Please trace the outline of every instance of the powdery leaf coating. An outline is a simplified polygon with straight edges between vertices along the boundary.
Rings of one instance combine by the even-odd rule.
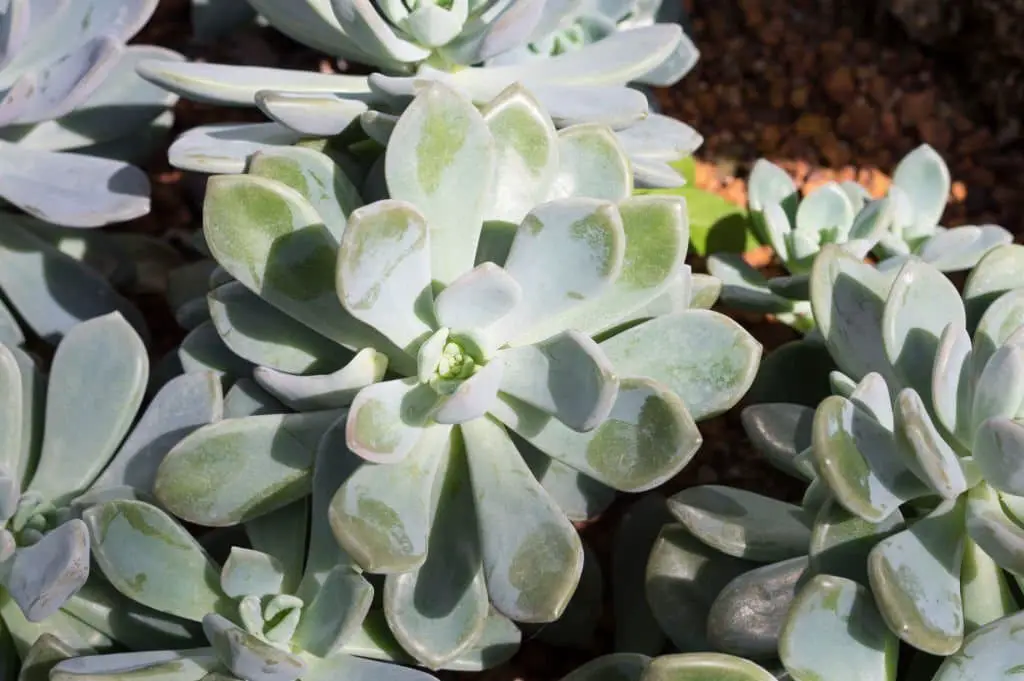
[[[222,611],[226,606],[225,596],[219,589],[219,570],[189,533],[168,515],[154,506],[138,501],[123,500],[106,502],[87,509],[83,516],[91,535],[93,554],[104,575],[121,593],[150,608],[194,621],[201,621],[207,613]]]

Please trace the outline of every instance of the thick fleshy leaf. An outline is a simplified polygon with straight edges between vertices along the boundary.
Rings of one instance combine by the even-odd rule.
[[[595,199],[574,198],[552,201],[535,207],[517,229],[504,268],[522,288],[521,304],[493,327],[491,333],[494,340],[510,339],[512,345],[525,345],[545,338],[564,329],[563,314],[587,299],[599,296],[618,277],[622,269],[626,242],[621,218],[614,204]]]
[[[256,91],[254,98],[255,105],[269,117],[287,128],[305,136],[318,137],[330,137],[341,133],[362,113],[367,110],[367,104],[354,98],[341,96],[331,93],[313,93],[281,91],[268,89]]]
[[[71,616],[132,650],[140,650],[162,648],[178,648],[200,644],[203,640],[201,629],[193,622],[159,612],[138,603],[117,590],[96,570],[88,582],[66,602],[60,613]]]
[[[427,221],[414,205],[393,200],[377,202],[351,212],[340,246],[337,273],[337,294],[346,310],[354,317],[384,334],[399,347],[410,353],[432,332],[430,313],[433,307],[431,284],[431,244]]]
[[[319,439],[338,416],[338,412],[322,411],[299,414],[271,414],[224,420],[201,428],[179,442],[161,463],[154,485],[154,493],[164,507],[185,521],[213,527],[233,525],[282,507],[307,494],[310,488],[311,470]]]
[[[384,574],[406,572],[422,564],[427,552],[427,543],[430,527],[431,495],[438,467],[447,454],[451,429],[443,426],[431,426],[423,430],[408,456],[395,464],[364,463],[347,478],[330,502],[329,519],[337,540],[365,571]]]
[[[895,431],[900,449],[904,454],[904,461],[915,475],[941,496],[947,499],[954,498],[968,489],[968,483],[956,452],[949,446],[932,421],[928,411],[920,395],[910,387],[900,392],[895,402]],[[1024,371],[1021,376],[1024,380]]]
[[[1024,576],[1024,529],[1013,520],[1003,509],[998,494],[988,485],[983,483],[972,488],[968,495],[966,507],[966,529],[969,536],[997,565],[1017,576]]]
[[[383,379],[388,363],[388,357],[372,348],[363,348],[344,367],[330,374],[319,376],[299,376],[282,372],[266,367],[255,367],[253,376],[257,383],[295,411],[311,411],[340,408],[350,405],[360,390]]]
[[[892,184],[904,192],[909,201],[913,211],[913,224],[909,226],[919,232],[938,225],[949,196],[951,181],[948,168],[942,158],[933,148],[926,144],[922,144],[901,159],[893,173]]]
[[[744,490],[715,485],[704,485],[685,489],[668,499],[669,511],[695,536],[715,549],[731,556],[762,562],[778,561],[805,554],[810,537],[810,528],[800,507]]]
[[[634,653],[614,653],[595,658],[577,668],[567,675],[562,677],[561,681],[610,681],[614,679],[621,681],[641,681],[652,660],[649,655]]]
[[[46,425],[39,465],[30,488],[54,501],[67,500],[86,489],[102,470],[132,423],[143,397],[148,371],[147,353],[142,341],[128,323],[118,314],[112,313],[77,326],[70,331],[59,345],[52,364],[47,393]],[[81,392],[85,385],[104,392],[86,395]]]
[[[495,177],[492,189],[494,193],[493,202],[485,213],[487,219],[519,223],[534,206],[544,202],[551,194],[551,187],[559,168],[559,162],[565,164],[565,159],[559,157],[559,144],[551,118],[531,94],[519,84],[509,87],[482,109],[482,114],[493,137],[495,146]]]
[[[551,190],[553,198],[584,197],[619,202],[629,197],[633,189],[633,177],[629,159],[615,135],[609,127],[593,124],[570,126],[558,132],[558,151],[559,163],[558,172]]]
[[[17,677],[19,681],[48,681],[52,668],[60,662],[76,655],[75,649],[66,644],[54,634],[48,632],[41,635],[32,645],[30,649],[21,662],[21,670]],[[4,678],[13,678],[13,673],[12,675]],[[13,650],[10,654],[13,656]]]
[[[320,582],[316,595],[303,608],[302,619],[292,639],[302,649],[319,657],[326,658],[338,652],[343,644],[353,635],[367,615],[373,599],[373,588],[367,580],[347,565],[338,565],[329,571]]]
[[[212,290],[207,297],[210,317],[221,339],[234,353],[256,365],[294,373],[322,373],[334,370],[343,363],[348,353],[344,348],[306,327],[260,298],[239,282],[233,281]]]
[[[426,561],[415,570],[392,575],[386,579],[384,593],[384,612],[391,630],[404,649],[431,670],[445,666],[470,649],[484,632],[490,607],[482,566],[478,532],[465,449],[457,431],[453,431],[451,442],[432,490],[434,499],[431,508],[429,545],[426,552]]]
[[[68,598],[84,584],[89,574],[89,533],[84,523],[76,519],[72,519],[46,534],[34,545],[16,550],[10,564],[5,566],[4,586],[30,622],[41,622],[62,607]]]
[[[678,395],[695,421],[699,422],[727,411],[741,399],[753,383],[761,356],[762,345],[736,322],[722,314],[706,310],[688,310],[651,319],[600,343],[619,376],[645,377],[660,383]]]
[[[236,279],[271,304],[317,332],[352,349],[375,347],[387,353],[398,369],[407,368],[412,361],[375,331],[354,319],[342,306],[335,288],[337,245],[334,237],[324,225],[321,217],[301,194],[285,184],[257,176],[218,176],[208,181],[204,210],[204,236],[215,258]]]
[[[490,412],[529,443],[553,458],[608,486],[624,491],[637,492],[648,490],[666,481],[686,465],[702,443],[701,434],[681,401],[661,384],[648,379],[627,378],[620,381],[617,397],[606,419],[595,429],[582,434],[528,404],[504,394]]]
[[[787,313],[792,311],[794,307],[793,301],[773,292],[766,278],[757,270],[748,264],[740,254],[719,252],[709,255],[707,262],[708,272],[722,282],[722,303],[746,310],[765,313]]]
[[[989,357],[974,386],[972,417],[974,427],[978,428],[985,422],[992,419],[1005,420],[1015,417],[1024,402],[1024,349],[1010,340]],[[980,351],[977,358],[982,359]]]
[[[217,124],[191,128],[176,139],[168,149],[168,160],[171,165],[182,170],[215,174],[235,174],[245,172],[250,156],[257,152],[294,144],[301,139],[301,135],[276,123]]]
[[[772,681],[776,678],[764,668],[754,662],[735,656],[712,652],[700,653],[672,654],[654,658],[641,678],[645,681]]]
[[[236,354],[224,343],[212,321],[206,320],[198,325],[189,332],[178,347],[176,354],[181,368],[175,373],[188,373],[213,372],[228,379],[251,375],[253,368],[252,363]]]
[[[4,344],[0,344],[0,475],[4,477],[5,500],[3,506],[5,511],[1,514],[5,522],[12,514],[22,487],[22,478],[30,462],[21,460],[27,452],[23,450],[23,442],[27,434],[23,433],[24,427],[28,424],[33,405],[26,404],[23,384],[28,377],[23,376],[22,369],[13,349]]]
[[[1024,493],[1024,463],[1021,456],[1024,451],[1024,425],[1016,421],[1005,418],[994,418],[981,423],[975,435],[973,453],[975,462],[979,468],[982,475],[991,486],[1001,491],[1020,496]]]
[[[808,568],[808,559],[805,555],[765,565],[737,577],[721,590],[711,606],[707,622],[707,637],[715,650],[754,659],[772,658],[778,650],[779,636],[795,596]]]
[[[138,74],[145,79],[191,100],[210,103],[253,106],[257,91],[263,90],[299,91],[313,93],[331,93],[368,94],[365,77],[357,76],[321,73],[314,71],[214,64],[199,62],[174,62],[147,60],[137,67]]]
[[[1005,292],[1018,287],[1022,284],[1021,273],[1024,262],[1024,246],[1012,244],[997,247],[988,252],[971,271],[963,287],[963,297],[969,322],[968,329],[974,329],[982,315],[993,301]]]
[[[278,181],[298,191],[321,216],[323,223],[336,239],[340,240],[348,215],[363,203],[356,188],[340,166],[327,155],[314,150],[297,146],[282,146],[256,152],[249,160],[247,173]]]
[[[685,258],[689,237],[689,229],[686,203],[676,197],[664,196],[638,196],[629,198],[619,203],[619,212],[622,219],[626,242],[622,271],[612,284],[600,295],[566,312],[565,326],[593,335],[606,330],[623,321],[667,291],[679,273],[679,264]]]
[[[197,428],[220,419],[226,413],[220,380],[211,372],[186,374],[176,377],[163,386],[152,399],[139,420],[110,463],[92,485],[92,490],[127,485],[146,493],[151,491],[158,467],[169,450],[181,439]]]
[[[159,611],[198,622],[208,613],[226,609],[228,604],[219,588],[218,569],[191,535],[171,517],[156,507],[139,501],[122,500],[103,503],[86,510],[82,516],[88,526],[92,542],[92,553],[104,575],[117,590],[141,604]]]
[[[560,461],[554,459],[513,433],[513,439],[525,462],[545,490],[571,521],[580,522],[595,518],[607,509],[618,495],[616,490],[575,469]]]
[[[297,376],[273,370],[267,367],[256,367],[252,375],[258,384],[297,412],[310,412],[348,407],[360,390],[383,379],[388,363],[387,356],[369,347],[358,351],[348,364],[332,374],[321,376]]]
[[[799,404],[769,403],[753,405],[745,408],[740,415],[745,432],[758,452],[766,457],[769,462],[784,472],[808,480],[814,478],[815,472],[799,465],[796,458],[811,446],[814,410]]]
[[[963,638],[964,626],[960,582],[963,541],[964,504],[962,499],[945,501],[928,515],[905,530],[883,540],[869,553],[868,572],[872,591],[882,614],[892,631],[903,640],[917,648],[936,655],[949,655],[959,648]]]
[[[1024,638],[1024,631],[1021,627],[1024,622],[1024,613],[1019,613],[1000,619],[976,631],[965,639],[963,648],[944,660],[934,677],[934,681],[972,681],[976,679],[1010,680],[1016,674],[1024,662],[1024,658],[1021,654],[1021,643]]]
[[[305,562],[305,569],[297,595],[305,601],[310,602],[316,598],[316,592],[327,579],[330,572],[337,567],[356,567],[353,559],[341,546],[333,531],[330,521],[330,505],[333,497],[347,478],[355,471],[362,462],[359,458],[346,452],[344,445],[345,417],[344,411],[319,439],[314,464],[309,517],[309,536]]]
[[[142,60],[183,61],[182,55],[162,47],[133,44],[125,47],[115,65],[108,72],[101,85],[91,92],[88,98],[67,115],[24,128],[15,133],[18,144],[40,149],[57,150],[82,149],[96,155],[96,146],[129,139],[160,119],[164,112],[178,100],[176,96],[139,78],[135,71],[136,65]]]
[[[491,262],[483,262],[473,269],[463,274],[438,294],[434,301],[434,311],[439,325],[455,332],[463,332],[483,330],[506,315],[519,304],[522,298],[522,291],[517,281],[502,268]]]
[[[927,404],[931,404],[931,381],[933,364],[941,334],[948,324],[966,325],[965,313],[957,290],[950,280],[937,270],[919,261],[910,260],[901,268],[894,281],[884,308],[881,330],[886,355],[905,384],[917,390]]]
[[[944,272],[953,272],[967,270],[975,266],[984,255],[994,248],[1012,243],[1013,235],[1008,231],[996,225],[983,225],[979,226],[967,225],[939,232],[922,244],[916,253],[917,256]]]
[[[971,339],[965,328],[951,325],[944,330],[939,342],[933,369],[931,387],[934,413],[945,430],[953,435],[965,448],[972,446],[975,426],[973,419],[973,385],[971,363],[970,359],[972,350]]]
[[[802,589],[794,602],[780,639],[779,656],[794,681],[809,681],[826,678],[832,681],[895,681],[898,641],[888,628],[865,587],[845,578],[824,575],[815,577]]]
[[[71,153],[36,150],[0,142],[0,196],[32,216],[50,223],[74,227],[96,227],[115,222],[122,222],[142,216],[150,210],[149,180],[140,169],[122,162]]]
[[[471,103],[444,85],[434,83],[418,95],[399,119],[389,141],[385,164],[387,183],[391,198],[411,202],[423,216],[430,231],[431,273],[434,280],[447,284],[472,267],[484,215],[488,212],[487,202],[494,173],[495,143],[481,115]]]
[[[876,522],[885,518],[903,503],[927,493],[927,488],[905,465],[892,432],[852,401],[838,395],[826,398],[817,409],[813,426],[814,438],[813,454],[816,468],[836,498],[847,510],[869,521]]]
[[[811,560],[810,569],[812,574],[825,574],[850,579],[864,585],[868,585],[867,562],[869,553],[879,541],[905,527],[902,513],[898,509],[876,524],[851,513],[832,498],[827,498],[818,510],[814,522],[808,553]]]
[[[93,269],[53,247],[35,233],[38,223],[27,217],[5,212],[3,216],[3,227],[0,231],[0,288],[4,293],[4,298],[33,332],[53,345],[78,323],[116,311],[120,312],[145,339],[147,333],[145,323],[140,313],[131,303],[116,292],[108,281]]]
[[[231,552],[221,571],[220,584],[222,592],[229,597],[238,599],[250,595],[261,597],[280,593],[285,578],[284,567],[274,556],[258,551],[235,546],[231,548]]]
[[[974,335],[971,359],[971,375],[973,382],[977,382],[992,357],[1000,347],[1007,343],[1014,334],[1024,323],[1024,289],[1015,289],[1002,294],[992,302],[978,322]],[[972,422],[972,426],[978,425]]]
[[[663,527],[650,553],[646,571],[646,588],[647,600],[655,617],[664,632],[678,649],[686,651],[712,651],[706,636],[705,623],[714,598],[732,579],[756,567],[756,563],[731,557],[715,550],[693,536],[683,526],[674,524]]]
[[[890,278],[845,252],[838,245],[825,245],[815,259],[811,275],[811,303],[815,321],[840,369],[845,373],[857,379],[873,371],[878,372],[890,385],[899,386],[882,342],[882,328],[883,310],[892,284]]]
[[[611,578],[613,607],[615,623],[614,651],[656,655],[664,648],[665,639],[647,601],[645,590],[646,561],[636,560],[637,556],[650,556],[654,544],[663,526],[673,521],[664,497],[657,493],[640,496],[625,513],[613,537]]]
[[[275,397],[248,378],[238,379],[224,397],[224,405],[223,412],[224,418],[236,418],[264,414],[285,413],[287,410]]]
[[[272,593],[294,594],[300,583],[302,577],[307,550],[310,507],[310,497],[305,497],[272,512],[250,519],[244,523],[244,532],[250,546],[254,550],[273,558],[281,569],[281,587]],[[222,582],[226,573],[222,570]],[[230,556],[230,548],[225,563]]]
[[[855,214],[853,207],[845,192],[835,183],[826,183],[809,194],[800,203],[795,216],[793,231],[789,234],[790,257],[798,262],[814,256],[820,243],[831,241],[844,243],[853,223]]]
[[[535,480],[501,426],[489,418],[462,423],[478,520],[485,574],[492,604],[505,615],[522,622],[551,622],[562,614],[577,585],[582,569],[583,551],[576,531]],[[515,518],[515,524],[508,524],[508,518]]]
[[[255,681],[294,681],[302,676],[306,669],[305,662],[300,658],[259,639],[232,623],[222,616],[210,613],[203,618],[203,629],[220,661],[235,677]]]
[[[354,399],[348,415],[346,431],[346,442],[350,450],[365,459],[378,463],[395,463],[407,456],[422,436],[429,416],[440,398],[429,386],[421,384],[415,377],[378,383],[363,388]]]
[[[545,412],[572,429],[581,432],[588,432],[603,423],[615,406],[619,385],[612,366],[598,345],[591,338],[575,331],[567,331],[533,345],[516,347],[500,352],[495,359],[504,365],[500,386],[500,391]]]
[[[56,681],[83,681],[87,679],[98,681],[140,681],[147,678],[156,681],[200,681],[205,678],[213,681],[221,664],[211,648],[200,648],[180,651],[151,651],[82,656],[63,661],[54,667],[50,677]]]
[[[968,536],[965,540],[961,576],[961,588],[965,625],[965,631],[968,635],[983,626],[1020,610],[1002,568]]]

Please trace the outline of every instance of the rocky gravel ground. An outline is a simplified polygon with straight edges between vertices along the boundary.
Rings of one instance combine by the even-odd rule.
[[[1011,115],[982,103],[955,56],[912,43],[900,24],[884,13],[851,10],[851,5],[825,0],[683,0],[689,12],[692,35],[702,54],[697,68],[675,87],[657,93],[663,110],[695,127],[706,139],[698,155],[697,184],[741,205],[746,201],[745,177],[754,161],[763,156],[786,168],[805,192],[826,181],[856,179],[878,197],[886,191],[891,171],[902,155],[924,141],[938,150],[950,166],[954,181],[946,225],[997,223],[1020,235],[1024,232],[1024,150],[1019,111]],[[189,43],[188,0],[162,0],[156,17],[137,42],[162,44],[203,60],[302,69],[335,69],[333,63],[269,30],[251,26],[214,45],[198,46]],[[799,499],[800,488],[759,460],[751,450],[735,411],[702,424],[705,443],[689,467],[663,490],[666,495],[692,484],[730,484],[792,500]],[[153,214],[115,229],[142,230],[181,243],[199,224],[202,180],[170,168],[161,149],[147,165],[154,183]],[[583,650],[557,649],[531,638],[509,666],[477,676],[488,681],[557,679],[582,662],[611,649],[610,600],[606,599],[605,613],[593,639]],[[157,290],[137,296],[154,332],[157,356],[172,348],[183,337]],[[180,102],[174,133],[205,123],[263,119],[256,110],[228,109]],[[583,528],[584,537],[599,557],[607,579],[612,532],[630,500],[622,498],[600,519]],[[796,336],[790,329],[761,318],[741,318],[767,351]],[[770,255],[762,250],[750,257],[758,266],[771,266]]]

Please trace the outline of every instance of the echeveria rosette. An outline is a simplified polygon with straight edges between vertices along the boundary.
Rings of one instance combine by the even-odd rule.
[[[1020,409],[1020,347],[1021,293],[1012,287],[1018,275],[1003,268],[1020,255],[1018,246],[997,247],[977,265],[964,291],[969,311],[985,306],[971,338],[968,332],[968,313],[955,288],[937,269],[913,257],[897,272],[884,274],[830,245],[818,256],[811,279],[812,302],[822,335],[841,372],[833,376],[835,394],[818,405],[811,422],[811,446],[794,459],[812,466],[815,476],[808,494],[832,504],[831,519],[822,507],[812,529],[813,536],[842,535],[842,526],[863,528],[870,535],[860,541],[860,560],[833,565],[831,572],[869,586],[887,625],[906,643],[934,655],[948,655],[960,648],[965,633],[1019,609],[1007,585],[1007,575],[1020,576],[1024,533],[1014,514],[1023,490],[1014,482],[1022,452],[1016,415]]]
[[[97,497],[148,495],[160,459],[176,441],[194,428],[220,417],[220,387],[212,375],[197,373],[174,380],[157,394],[132,428],[141,406],[148,373],[148,360],[141,339],[116,312],[76,326],[59,344],[47,378],[42,374],[28,355],[16,346],[0,345],[0,517],[4,525],[0,532],[0,616],[23,660],[42,632],[51,633],[61,645],[72,650],[97,650],[117,643],[140,649],[159,641],[188,640],[188,629],[125,604],[100,578],[90,577],[90,542],[85,524],[76,516]]]
[[[899,640],[889,627],[886,619],[873,600],[871,591],[862,584],[847,578],[819,574],[807,581],[794,601],[786,621],[779,652],[784,667],[792,681],[894,681],[906,678],[924,681],[971,681],[976,679],[1009,680],[1018,675],[1024,660],[1022,652],[1024,612],[1003,616],[979,627],[966,636],[956,651],[943,659],[916,655],[902,673],[897,674]]]
[[[625,86],[633,81],[670,86],[694,66],[699,53],[677,25],[657,24],[622,31],[570,53],[522,64],[463,68],[428,60],[410,72],[396,65],[367,77],[212,64],[170,64],[151,61],[140,65],[139,73],[150,81],[193,100],[238,106],[259,106],[274,123],[201,126],[185,133],[169,148],[170,163],[180,168],[210,173],[243,173],[248,156],[260,149],[359,131],[376,140],[419,90],[440,80],[482,106],[516,82],[529,89],[561,128],[581,123],[608,124],[622,137],[640,186],[673,187],[684,183],[682,176],[669,164],[691,154],[703,141],[692,129],[675,119],[650,113],[648,99],[642,92]],[[331,6],[301,2],[286,7],[271,3],[254,3],[270,23],[301,42],[344,58],[367,61],[346,51],[351,42],[337,21],[356,21],[365,32],[377,23],[362,24],[364,12],[375,12],[374,2],[339,0]],[[507,24],[480,24],[485,32],[494,28],[508,46],[508,35],[521,30],[517,21],[557,20],[562,12],[573,11],[573,3],[545,3],[534,0],[504,0],[480,7],[489,22],[511,12]],[[429,1],[414,6],[413,12],[444,15],[459,8],[459,2],[446,9]],[[408,12],[404,4],[386,3],[388,10]],[[485,38],[479,47],[496,46],[497,42]]]
[[[897,268],[907,256],[914,255],[944,272],[970,270],[990,249],[1013,242],[1012,234],[998,225],[963,226],[954,228],[943,228],[939,223],[950,195],[951,181],[949,170],[941,156],[930,145],[922,144],[902,158],[894,170],[888,196],[893,201],[894,215],[889,233],[883,235],[874,251],[886,267]]]
[[[893,208],[889,198],[873,201],[861,186],[851,182],[825,184],[815,189],[800,201],[797,189],[786,172],[762,158],[754,165],[749,182],[749,205],[754,227],[772,247],[790,276],[767,278],[744,261],[740,254],[717,253],[708,257],[707,265],[709,272],[723,281],[722,302],[733,307],[775,315],[782,322],[804,332],[815,328],[809,300],[808,276],[816,255],[825,244],[837,244],[856,257],[864,258],[889,229],[893,219]]]
[[[124,44],[144,26],[156,8],[157,0],[56,0],[42,4],[28,0],[8,0],[0,23],[5,39],[0,56],[0,179],[0,198],[44,221],[71,227],[94,227],[139,217],[149,211],[149,182],[142,171],[119,159],[149,146],[142,138],[170,128],[170,108],[176,99],[138,77],[134,69],[139,62],[169,63],[182,61],[181,55],[159,47]]]
[[[729,318],[704,310],[690,310],[691,286],[683,260],[687,242],[685,206],[677,197],[631,197],[627,165],[608,130],[586,125],[558,133],[525,91],[513,87],[482,114],[468,101],[440,84],[421,93],[396,124],[386,151],[385,171],[389,198],[353,210],[343,225],[337,201],[311,190],[306,197],[281,182],[252,174],[211,179],[204,230],[213,256],[244,287],[277,309],[274,325],[258,336],[261,355],[228,333],[221,336],[256,359],[287,356],[288,341],[308,327],[340,344],[332,356],[323,337],[306,358],[352,362],[331,374],[300,375],[261,365],[253,374],[259,384],[296,409],[346,409],[326,433],[305,432],[302,441],[330,442],[333,454],[354,467],[331,503],[332,526],[339,541],[365,571],[386,575],[384,611],[394,637],[421,663],[437,669],[483,636],[491,608],[514,621],[540,623],[558,619],[576,588],[583,562],[580,541],[567,516],[586,518],[608,505],[615,490],[637,492],[655,487],[682,468],[702,442],[694,422],[721,413],[740,400],[756,369],[761,346]],[[300,437],[286,415],[281,422],[238,420],[198,431],[181,443],[162,464],[155,493],[174,514],[201,525],[232,525],[302,496],[308,488],[308,463],[282,468],[271,454],[281,429]],[[199,485],[196,477],[224,452],[231,451],[231,469],[252,471],[222,487]],[[565,142],[587,150],[582,163],[566,163]],[[290,332],[288,317],[307,326]]]
[[[359,631],[373,592],[369,584],[341,558],[329,531],[317,533],[317,518],[302,501],[246,525],[246,532],[253,548],[234,546],[223,566],[216,564],[185,528],[157,507],[139,500],[115,500],[100,503],[85,512],[98,566],[121,593],[139,606],[200,625],[209,647],[183,646],[165,650],[81,656],[59,662],[50,674],[53,679],[122,679],[157,673],[171,681],[197,681],[208,676],[249,681],[283,681],[333,679],[432,679],[423,672],[356,656],[349,653],[371,639]]]

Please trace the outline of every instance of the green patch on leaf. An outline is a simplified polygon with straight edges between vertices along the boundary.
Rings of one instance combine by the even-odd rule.
[[[428,194],[433,194],[438,190],[446,170],[452,165],[456,156],[465,143],[470,122],[464,112],[454,107],[446,108],[440,114],[428,117],[424,120],[416,150],[417,158],[417,173],[420,184]]]

